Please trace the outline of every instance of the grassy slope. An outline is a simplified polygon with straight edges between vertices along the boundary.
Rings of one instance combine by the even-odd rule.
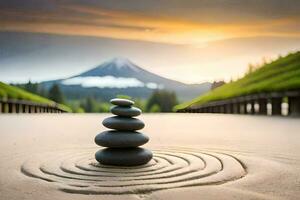
[[[34,102],[38,103],[47,104],[53,106],[56,104],[55,102],[45,98],[31,93],[24,90],[20,88],[8,85],[2,82],[0,82],[0,98],[5,99],[12,99],[25,100]],[[70,107],[69,109],[67,106],[60,104],[58,104],[58,107],[61,109],[68,111],[70,111]]]
[[[288,55],[288,56],[280,58],[275,61],[271,63],[267,64],[253,72],[238,80],[224,85],[212,91],[206,93],[196,98],[189,102],[184,103],[176,106],[175,108],[176,110],[185,108],[192,105],[200,105],[208,102],[226,99],[239,96],[244,95],[262,92],[267,92],[288,90],[300,88],[300,52],[296,52]]]

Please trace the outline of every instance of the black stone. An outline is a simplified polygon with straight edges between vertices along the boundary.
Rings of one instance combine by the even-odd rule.
[[[126,106],[128,107],[133,105],[134,103],[133,101],[126,99],[114,98],[116,99],[111,99],[110,102],[115,105],[122,106]]]
[[[141,133],[135,131],[142,129],[145,125],[142,121],[134,117],[141,115],[141,110],[137,108],[131,106],[135,103],[131,100],[115,98],[110,101],[116,106],[111,107],[111,112],[116,116],[107,118],[103,120],[102,124],[106,127],[110,129],[116,129],[102,132],[95,137],[95,143],[99,145],[99,146],[108,147],[97,152],[96,151],[95,157],[98,162],[105,165],[124,166],[133,166],[142,165],[147,163],[151,160],[153,156],[151,151],[139,147],[149,141],[149,137]]]
[[[108,148],[97,151],[95,155],[96,160],[100,163],[106,165],[128,166],[132,166],[141,165],[148,163],[152,158],[152,152],[146,149],[141,148],[137,147],[138,148],[126,148],[128,149],[120,148]]]
[[[103,120],[102,124],[106,127],[112,129],[120,130],[131,131],[139,130],[143,128],[144,128],[145,124],[140,120],[135,118],[131,118],[115,116],[116,117],[110,117]]]
[[[104,131],[96,136],[95,138],[95,142],[97,145],[105,147],[120,148],[137,147],[142,145],[148,142],[150,138],[142,133],[137,132],[121,131]]]
[[[139,116],[141,114],[141,110],[139,108],[133,107],[126,107],[118,106],[115,106],[111,107],[110,111],[114,114],[120,116],[128,117],[132,117]]]

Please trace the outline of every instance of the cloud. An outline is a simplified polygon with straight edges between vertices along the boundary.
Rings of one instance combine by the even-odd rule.
[[[212,41],[240,37],[265,36],[300,36],[299,23],[300,20],[299,13],[296,13],[298,1],[287,0],[283,2],[276,0],[267,0],[258,2],[246,0],[241,3],[236,1],[228,0],[206,1],[208,0],[198,1],[191,0],[183,2],[176,0],[171,2],[163,0],[159,1],[138,1],[134,0],[114,1],[57,1],[51,0],[44,4],[40,3],[34,4],[35,1],[24,1],[25,7],[20,6],[13,0],[12,3],[0,4],[3,9],[0,10],[0,30],[5,31],[35,32],[42,33],[52,33],[66,35],[94,36],[121,39],[137,40],[178,44],[197,44]]]
[[[61,84],[68,85],[80,85],[83,87],[88,88],[92,87],[105,88],[120,88],[139,87],[146,87],[150,89],[157,89],[158,85],[155,83],[150,82],[148,83],[144,83],[135,78],[116,77],[112,76],[103,76],[101,77],[76,77],[64,80]]]

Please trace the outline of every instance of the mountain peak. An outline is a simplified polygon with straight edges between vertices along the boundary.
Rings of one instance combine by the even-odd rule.
[[[128,65],[131,65],[132,63],[129,59],[122,57],[116,57],[112,59],[108,62],[110,63],[114,63],[116,66],[120,67]]]
[[[116,57],[106,62],[102,65],[100,65],[100,67],[107,68],[113,70],[128,70],[136,72],[139,72],[140,70],[140,68],[129,60],[129,59],[122,57]]]

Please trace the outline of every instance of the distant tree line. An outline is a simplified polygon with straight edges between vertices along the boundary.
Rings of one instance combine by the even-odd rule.
[[[13,85],[21,88],[32,93],[37,94],[44,97],[48,98],[48,92],[41,84],[37,83],[32,83],[30,80],[28,83],[24,84],[17,84]]]
[[[58,84],[53,84],[48,90],[44,88],[41,84],[37,83],[32,83],[30,80],[27,84],[15,85],[24,89],[32,93],[45,97],[54,101],[58,103],[64,104],[70,107],[74,112],[81,113],[85,112],[90,113],[109,112],[111,105],[109,102],[101,100],[98,96],[97,98],[91,95],[83,98],[73,99],[68,99],[64,94]],[[135,106],[139,108],[144,112],[172,112],[174,106],[178,104],[177,96],[176,96],[175,92],[164,90],[155,90],[148,99],[131,98],[130,96],[123,95],[119,95],[116,97],[131,99],[135,101]]]
[[[171,112],[174,106],[178,104],[177,98],[175,92],[171,92],[164,90],[155,90],[150,97],[147,102],[146,111],[151,112]]]
[[[58,103],[65,103],[65,97],[58,84],[53,84],[51,88],[50,88],[48,92],[41,84],[37,83],[32,83],[30,80],[28,83],[24,84],[18,84],[13,86],[17,86],[25,90],[30,92],[41,96],[52,100]]]
[[[217,88],[222,86],[222,85],[226,84],[225,81],[214,81],[211,86],[211,90],[213,90]]]

